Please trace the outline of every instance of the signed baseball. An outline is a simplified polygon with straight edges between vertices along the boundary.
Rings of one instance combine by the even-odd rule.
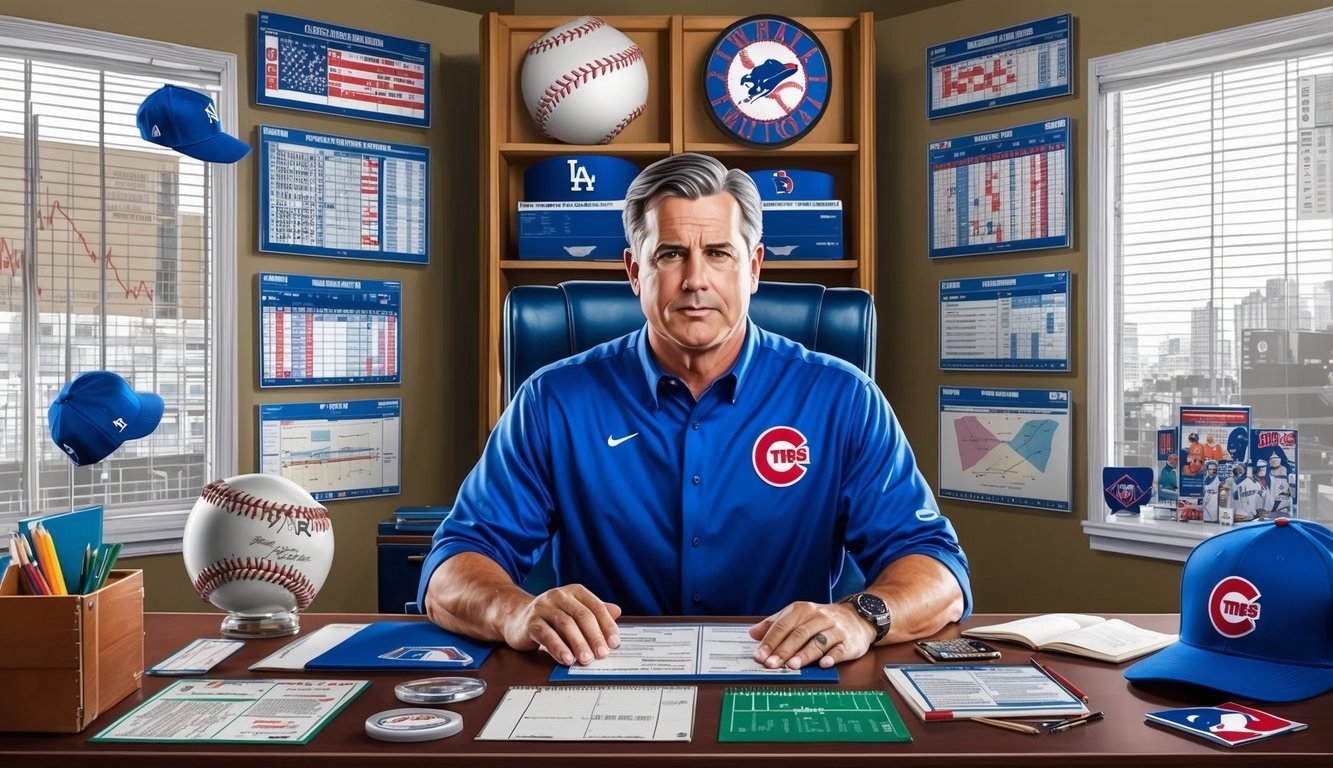
[[[199,597],[220,608],[242,616],[263,616],[307,608],[328,576],[334,552],[333,533],[327,510],[295,482],[276,475],[248,474],[211,482],[202,491],[186,521],[183,542],[185,567]]]
[[[548,32],[528,46],[522,67],[521,90],[530,115],[545,136],[573,144],[607,144],[644,111],[648,90],[648,74],[643,51],[633,40],[597,16],[583,16]]]

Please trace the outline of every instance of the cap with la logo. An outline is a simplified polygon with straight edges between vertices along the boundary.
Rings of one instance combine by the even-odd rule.
[[[66,384],[48,410],[48,423],[53,442],[77,465],[83,466],[101,461],[120,447],[125,441],[145,437],[155,430],[164,412],[164,400],[152,392],[137,392],[120,376],[111,371],[87,371]]]
[[[1272,521],[1252,523],[1221,533],[1199,544],[1187,560],[1182,577],[1180,641],[1125,670],[1125,677],[1133,682],[1168,681],[1194,684],[1258,701],[1285,702],[1306,699],[1333,689],[1333,532],[1313,522],[1280,518]]]
[[[223,132],[214,101],[206,94],[178,86],[165,85],[146,97],[137,110],[136,120],[141,136],[145,140],[174,150],[191,157],[208,162],[233,163],[244,157],[251,149],[249,145]]]

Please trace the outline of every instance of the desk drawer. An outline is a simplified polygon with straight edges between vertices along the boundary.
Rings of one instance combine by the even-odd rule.
[[[416,600],[423,561],[430,548],[430,537],[422,537],[422,543],[378,543],[378,609],[379,613],[403,613],[405,604]]]

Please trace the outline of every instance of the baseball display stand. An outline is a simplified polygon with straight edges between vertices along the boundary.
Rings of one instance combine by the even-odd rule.
[[[187,573],[200,598],[230,613],[221,623],[223,636],[245,638],[286,636],[300,631],[297,612],[308,607],[325,581],[332,563],[334,544],[332,527],[326,510],[295,482],[277,475],[247,474],[212,482],[204,488],[186,520],[183,539],[183,553]]]

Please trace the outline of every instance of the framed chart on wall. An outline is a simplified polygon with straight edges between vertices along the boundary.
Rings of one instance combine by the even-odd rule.
[[[929,257],[936,258],[1064,247],[1070,247],[1071,166],[1072,162],[1070,119],[1060,118],[1048,121],[933,142],[928,146],[929,182]]]
[[[267,252],[427,264],[428,260],[429,170],[429,147],[303,131],[296,129],[264,125],[260,127],[259,166],[259,250]]]
[[[431,47],[428,43],[264,11],[257,13],[256,103],[424,127],[430,126]]]
[[[295,482],[320,501],[369,496],[399,494],[401,484],[401,399],[394,399],[273,404],[261,405],[259,419],[260,471],[265,474],[277,474]]]
[[[1072,15],[1063,14],[934,46],[927,50],[927,112],[930,119],[988,108],[1065,95],[1072,93],[1071,60]]]

